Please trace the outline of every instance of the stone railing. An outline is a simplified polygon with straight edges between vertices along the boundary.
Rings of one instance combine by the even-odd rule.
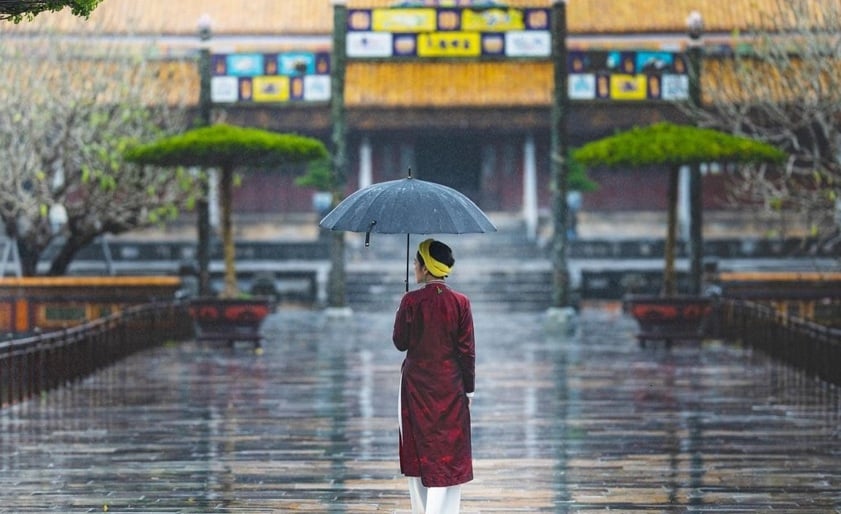
[[[836,385],[841,385],[841,329],[830,327],[780,313],[771,306],[743,300],[725,299],[720,304],[720,311],[716,321],[720,326],[715,327],[726,340],[736,341],[748,346],[753,347],[819,378]]]
[[[182,302],[171,302],[138,305],[99,319],[67,329],[0,342],[0,408],[23,401],[47,391],[70,384],[135,352],[174,340],[184,340],[193,337],[193,325],[186,311],[186,304]]]

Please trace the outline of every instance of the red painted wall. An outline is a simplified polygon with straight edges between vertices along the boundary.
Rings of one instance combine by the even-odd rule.
[[[487,211],[519,212],[522,208],[523,188],[523,151],[524,137],[519,135],[496,135],[483,138],[477,159],[486,159],[488,163],[477,178],[481,189],[474,199],[481,208]],[[662,210],[666,208],[667,171],[660,169],[641,169],[615,170],[602,169],[590,171],[590,177],[599,184],[598,190],[584,194],[582,209],[589,212],[643,210]],[[295,176],[303,172],[302,168],[292,172],[252,171],[242,175],[242,184],[234,192],[234,210],[241,213],[273,213],[312,212],[312,189],[294,185]],[[406,178],[408,171],[406,161],[407,147],[409,155],[417,139],[411,135],[400,137],[372,137],[372,181],[377,182]],[[550,183],[549,141],[536,138],[536,161],[538,172],[538,201],[541,209],[550,210],[552,199]],[[708,209],[726,209],[727,174],[704,174],[702,183],[704,207]],[[358,189],[359,163],[358,147],[354,145],[348,151],[349,161],[346,192],[350,193]],[[422,171],[415,170],[415,177],[424,178]]]

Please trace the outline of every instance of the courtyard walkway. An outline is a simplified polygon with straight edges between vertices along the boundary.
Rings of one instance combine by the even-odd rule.
[[[389,342],[393,312],[355,314],[351,319],[328,319],[322,311],[284,310],[270,317],[263,329],[267,338],[262,355],[243,345],[233,349],[175,343],[128,358],[73,387],[0,411],[0,513],[58,512],[209,513],[409,513],[405,480],[399,476],[396,448],[396,395],[401,356]],[[841,393],[750,350],[715,342],[640,349],[634,339],[635,324],[615,308],[584,308],[575,334],[560,333],[538,313],[475,312],[478,364],[473,416],[475,480],[463,488],[462,514],[623,512],[627,513],[744,512],[841,513]]]

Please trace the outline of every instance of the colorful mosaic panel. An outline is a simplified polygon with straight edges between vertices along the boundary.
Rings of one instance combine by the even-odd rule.
[[[215,54],[211,56],[211,100],[215,103],[276,103],[299,102],[327,102],[330,98],[330,56],[328,52],[293,51],[281,53],[247,53]]]
[[[661,51],[591,51],[568,51],[568,92],[570,100],[657,100],[678,101],[687,100],[689,96],[689,81],[687,56],[681,53]]]
[[[351,9],[348,13],[347,42],[347,56],[353,59],[388,58],[421,59],[428,58],[547,58],[551,56],[550,11],[545,8],[518,8],[501,6],[488,8],[452,7],[419,7],[364,9]]]

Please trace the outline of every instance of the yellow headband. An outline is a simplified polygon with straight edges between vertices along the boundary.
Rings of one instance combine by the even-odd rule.
[[[451,271],[451,267],[433,258],[429,252],[429,248],[434,239],[427,239],[419,244],[418,252],[421,256],[428,271],[434,276],[438,278],[447,277]]]

